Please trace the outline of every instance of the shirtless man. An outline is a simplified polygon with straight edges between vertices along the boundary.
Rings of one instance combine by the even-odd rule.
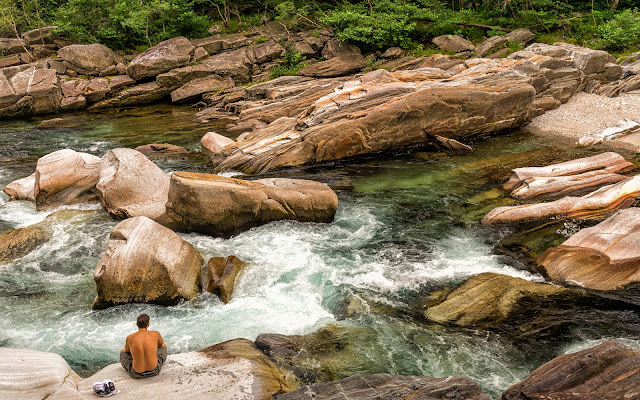
[[[146,314],[142,314],[137,317],[138,331],[130,335],[126,339],[125,348],[120,351],[120,363],[133,379],[140,379],[158,375],[164,362],[167,357],[167,348],[159,332],[146,330],[149,326],[149,316]]]

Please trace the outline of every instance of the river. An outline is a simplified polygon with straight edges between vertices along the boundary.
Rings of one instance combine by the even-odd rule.
[[[420,152],[407,152],[384,157],[371,157],[323,166],[277,171],[268,176],[314,179],[329,184],[337,191],[340,204],[333,224],[270,223],[225,240],[197,234],[180,234],[208,257],[234,255],[252,264],[238,279],[231,303],[223,304],[213,295],[204,292],[197,300],[172,307],[131,304],[94,312],[90,307],[96,293],[93,271],[106,246],[109,232],[116,224],[97,203],[67,206],[91,211],[57,225],[54,238],[23,258],[0,266],[0,346],[56,352],[84,377],[115,361],[127,335],[135,330],[135,317],[144,311],[151,316],[151,329],[160,330],[172,353],[189,351],[238,337],[254,340],[259,333],[307,334],[329,324],[349,330],[350,349],[340,365],[345,374],[384,372],[434,376],[459,375],[472,377],[489,394],[496,396],[556,355],[593,345],[604,338],[578,334],[549,351],[545,342],[525,348],[495,332],[440,327],[419,318],[419,302],[426,294],[444,287],[454,287],[470,276],[483,272],[496,272],[535,281],[544,281],[540,275],[493,252],[494,246],[514,231],[503,228],[482,228],[478,222],[489,209],[510,202],[498,188],[511,168],[565,160],[590,153],[558,147],[519,131],[474,142],[474,153],[454,156]],[[210,128],[192,122],[193,108],[160,105],[151,107],[64,115],[75,127],[38,130],[38,120],[1,122],[0,129],[0,186],[33,173],[37,157],[66,147],[100,156],[112,148],[167,142],[198,151],[200,137]],[[39,222],[54,210],[37,212],[31,202],[9,202],[4,192],[0,196],[0,233]],[[156,162],[165,170],[211,171],[202,156],[160,159]],[[347,304],[362,304],[363,300],[382,306],[349,314]],[[627,333],[616,337],[640,349],[640,336]],[[560,242],[571,229],[554,232]]]

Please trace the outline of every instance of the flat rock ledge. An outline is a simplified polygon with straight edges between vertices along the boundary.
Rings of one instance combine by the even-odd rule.
[[[97,399],[91,387],[94,382],[110,379],[121,392],[115,398],[122,400],[137,400],[146,398],[194,400],[206,398],[244,400],[268,400],[275,394],[287,392],[292,389],[277,367],[260,352],[251,341],[244,339],[235,339],[196,351],[169,356],[158,376],[140,380],[131,379],[120,364],[109,365],[90,377],[82,379],[70,369],[65,360],[57,354],[37,352],[32,350],[0,348],[0,398],[64,400]]]

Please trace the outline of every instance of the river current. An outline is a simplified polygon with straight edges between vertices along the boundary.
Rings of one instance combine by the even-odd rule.
[[[498,188],[513,167],[561,161],[589,153],[566,149],[517,131],[475,142],[473,154],[450,156],[435,153],[411,152],[310,168],[277,171],[268,176],[312,179],[330,184],[339,195],[339,208],[334,222],[329,224],[269,223],[226,240],[193,233],[180,235],[209,257],[235,255],[252,264],[237,279],[232,301],[225,305],[213,295],[204,292],[197,300],[172,307],[131,304],[93,312],[90,307],[96,293],[92,272],[105,249],[110,231],[117,223],[96,203],[67,206],[91,211],[57,225],[54,238],[26,256],[0,268],[0,346],[32,349],[59,353],[84,377],[115,361],[127,335],[135,330],[135,317],[144,311],[151,316],[151,329],[160,330],[172,354],[194,350],[239,336],[253,340],[259,333],[308,334],[330,323],[364,332],[351,338],[357,359],[347,360],[343,366],[348,374],[381,372],[436,376],[459,375],[472,377],[487,393],[496,396],[512,384],[523,379],[544,362],[564,352],[587,347],[607,338],[577,336],[551,353],[542,345],[537,351],[525,350],[496,333],[442,327],[411,316],[424,293],[444,287],[454,287],[470,276],[483,272],[494,272],[543,282],[544,278],[493,252],[494,245],[512,232],[503,228],[484,229],[478,222],[492,207],[510,202]],[[216,127],[192,123],[192,108],[159,105],[145,108],[65,115],[75,126],[45,130],[36,128],[38,120],[0,122],[0,186],[33,173],[37,157],[65,147],[101,156],[109,149],[167,142],[198,151],[200,136]],[[30,202],[9,202],[4,192],[0,196],[0,233],[41,221],[55,209],[38,212]],[[202,156],[155,160],[167,173],[179,170],[210,172]],[[352,300],[366,299],[398,312],[344,312]],[[622,337],[625,343],[640,349],[638,337]],[[558,237],[569,234],[559,230]]]

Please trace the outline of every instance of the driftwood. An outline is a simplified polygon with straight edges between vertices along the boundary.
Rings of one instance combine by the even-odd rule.
[[[513,190],[524,184],[526,180],[531,178],[554,177],[572,175],[583,173],[588,171],[608,169],[606,173],[624,172],[633,168],[633,164],[627,161],[619,154],[612,152],[606,152],[595,156],[578,159],[542,167],[531,167],[519,168],[512,170],[510,178],[508,182],[502,187],[508,191]]]
[[[544,269],[550,278],[557,281],[576,284],[598,290],[610,290],[622,287],[633,282],[640,282],[640,208],[631,208],[617,213],[613,216],[593,227],[582,229],[559,246],[548,250],[538,258],[538,262]]]
[[[604,129],[600,134],[591,134],[581,137],[578,142],[579,146],[586,147],[593,145],[602,143],[605,141],[610,141],[629,134],[640,132],[640,123],[627,119],[623,119],[616,126]]]
[[[554,217],[583,218],[604,212],[608,210],[627,208],[634,204],[636,200],[640,195],[640,174],[615,184],[603,187],[582,197],[574,197],[568,196],[551,202],[520,205],[519,206],[499,207],[491,211],[483,218],[482,223],[487,225],[492,224],[522,222],[546,219]]]

